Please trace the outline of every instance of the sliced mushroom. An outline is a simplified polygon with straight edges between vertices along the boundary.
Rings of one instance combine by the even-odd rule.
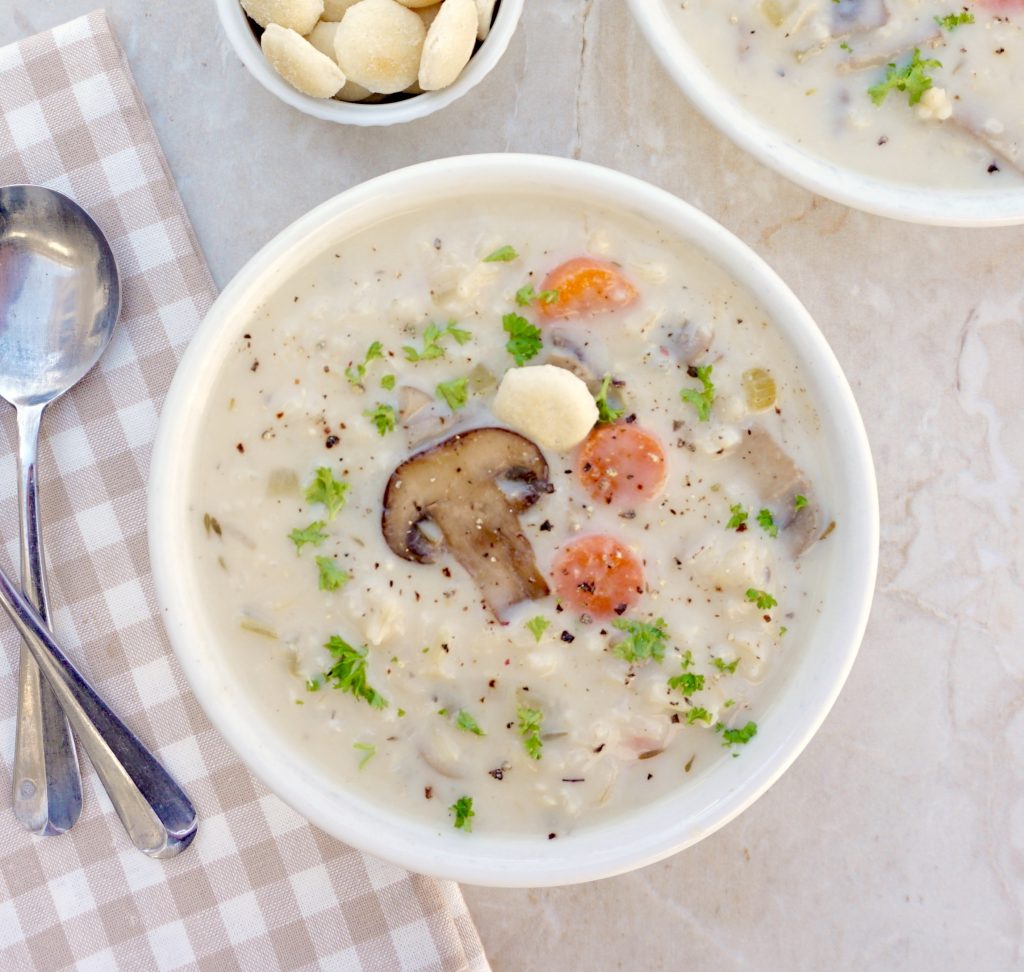
[[[442,411],[441,405],[427,393],[410,386],[401,386],[399,390],[399,417],[402,427],[406,434],[408,446],[415,447],[432,438],[439,436],[452,421],[452,414]]]
[[[405,560],[433,564],[446,549],[469,572],[489,608],[500,619],[504,610],[517,602],[545,597],[550,589],[536,567],[531,543],[521,530],[517,515],[537,501],[542,494],[551,492],[546,461],[535,443],[515,433],[499,428],[479,428],[455,435],[401,463],[390,477],[384,496],[383,533],[390,548]],[[431,525],[440,531],[441,538],[431,537]]]
[[[714,336],[714,332],[707,322],[697,322],[687,319],[678,327],[671,330],[667,336],[670,351],[680,363],[689,366],[694,365],[709,353]]]
[[[799,556],[818,539],[821,531],[821,513],[810,492],[810,482],[794,461],[767,432],[755,425],[735,448],[734,454],[749,472],[758,487],[763,502],[774,509],[776,526],[790,538],[794,556]],[[803,496],[808,502],[796,509],[796,496]]]

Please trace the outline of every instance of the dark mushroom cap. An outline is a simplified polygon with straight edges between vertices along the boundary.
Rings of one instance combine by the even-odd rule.
[[[402,559],[431,564],[447,549],[472,576],[495,614],[517,601],[545,596],[549,589],[537,570],[530,543],[519,528],[518,515],[552,489],[548,481],[548,465],[536,444],[512,431],[496,428],[479,428],[455,435],[411,457],[396,468],[387,484],[383,502],[382,530],[389,547]]]

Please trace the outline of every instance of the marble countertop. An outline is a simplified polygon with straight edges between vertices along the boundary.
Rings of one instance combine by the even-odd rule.
[[[846,688],[822,730],[780,782],[739,819],[690,850],[632,875],[578,887],[516,891],[464,889],[495,970],[572,969],[1010,969],[1024,964],[1024,274],[1024,228],[978,231],[914,227],[847,210],[790,184],[736,149],[699,117],[654,61],[621,0],[533,0],[506,58],[478,90],[446,111],[408,126],[362,131],[305,118],[272,98],[249,76],[222,36],[210,0],[110,0],[108,6],[212,271],[221,286],[275,233],[308,209],[367,177],[417,161],[462,153],[530,151],[580,158],[624,170],[670,190],[712,215],[758,251],[789,283],[819,323],[849,377],[863,414],[877,464],[883,528],[878,591],[865,642]],[[0,45],[90,11],[96,0],[0,0]]]

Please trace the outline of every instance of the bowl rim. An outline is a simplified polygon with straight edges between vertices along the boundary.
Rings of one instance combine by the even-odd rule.
[[[514,887],[564,885],[611,876],[661,860],[721,828],[764,793],[798,756],[825,719],[853,665],[869,615],[877,567],[879,536],[877,488],[867,436],[849,385],[823,335],[793,293],[761,258],[717,222],[668,192],[633,177],[584,162],[538,155],[499,154],[456,157],[418,164],[371,179],[318,206],[277,235],[244,266],[216,300],[182,358],[163,406],[149,473],[148,540],[158,604],[172,647],[204,712],[252,773],[316,826],[359,849],[420,873],[481,885]],[[759,746],[739,760],[718,760],[691,784],[635,812],[573,833],[556,842],[443,831],[394,814],[328,782],[268,729],[207,646],[213,637],[211,625],[195,607],[200,592],[189,572],[189,544],[182,541],[181,523],[188,510],[191,443],[199,432],[209,390],[229,347],[255,307],[326,246],[387,216],[420,207],[424,199],[464,199],[475,193],[511,190],[599,201],[604,207],[646,218],[694,244],[757,298],[809,373],[808,384],[825,426],[835,430],[836,488],[842,490],[844,528],[832,534],[839,549],[829,561],[842,564],[842,582],[830,606],[831,628],[815,633],[815,663],[798,665],[785,681],[778,701],[759,717]]]
[[[287,104],[308,115],[336,123],[365,127],[401,124],[431,115],[459,99],[475,87],[492,71],[506,51],[520,20],[525,0],[502,0],[498,7],[489,33],[454,83],[440,91],[426,92],[399,101],[377,104],[370,104],[313,98],[295,89],[270,66],[249,26],[247,17],[238,0],[216,0],[218,16],[223,29],[236,53],[250,73],[265,89]]]
[[[880,180],[839,165],[802,148],[796,141],[768,125],[744,107],[715,78],[670,17],[664,0],[628,0],[635,20],[666,71],[703,116],[733,142],[784,177],[813,192],[861,211],[907,222],[950,227],[994,227],[1024,224],[1024,188],[1007,191],[933,189]]]

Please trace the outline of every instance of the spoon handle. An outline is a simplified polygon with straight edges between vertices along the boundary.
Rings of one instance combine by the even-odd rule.
[[[20,652],[19,687],[13,785],[13,807],[16,818],[30,831],[45,836],[60,834],[69,829],[79,817],[82,805],[81,779],[75,746],[68,722],[48,683],[44,679],[24,643]],[[19,407],[17,414],[19,441],[18,454],[21,570],[22,584],[27,596],[37,608],[42,619],[48,623],[47,593],[38,508],[37,459],[39,428],[45,405]]]
[[[187,796],[163,767],[142,743],[106,705],[63,653],[47,629],[39,613],[16,588],[4,571],[0,568],[0,605],[9,616],[53,690],[89,756],[134,846],[151,857],[164,858],[176,855],[192,842],[197,828],[196,813]]]

